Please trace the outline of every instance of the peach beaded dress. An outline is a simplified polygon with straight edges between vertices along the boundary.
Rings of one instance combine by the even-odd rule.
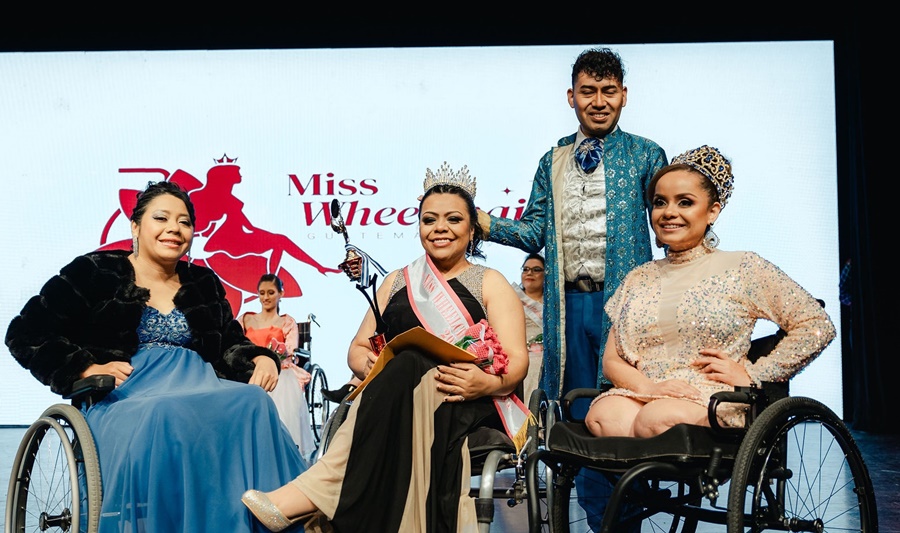
[[[710,394],[734,388],[729,385],[709,380],[690,364],[704,347],[721,349],[743,364],[754,383],[759,385],[761,381],[786,381],[813,361],[835,337],[835,327],[817,300],[775,265],[753,252],[724,252],[699,246],[685,252],[669,253],[666,258],[646,263],[632,270],[605,307],[616,330],[615,340],[618,353],[630,364],[656,382],[673,379],[685,380],[703,392],[706,400],[690,400],[706,407]],[[752,363],[746,358],[757,319],[770,320],[788,332],[769,356]],[[720,422],[727,426],[743,425],[744,409],[737,404],[725,404],[719,408]],[[599,396],[618,395],[649,401],[663,396],[641,395],[625,388],[614,388]]]

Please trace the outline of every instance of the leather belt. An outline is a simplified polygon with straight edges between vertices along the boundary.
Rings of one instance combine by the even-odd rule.
[[[598,282],[588,277],[578,277],[574,282],[566,281],[564,287],[566,291],[589,292],[600,292],[604,290],[604,282],[602,281]]]

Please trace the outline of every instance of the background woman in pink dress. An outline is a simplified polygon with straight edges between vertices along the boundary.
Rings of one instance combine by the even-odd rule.
[[[299,344],[299,334],[297,321],[288,314],[279,314],[279,304],[284,292],[282,281],[274,274],[264,274],[258,281],[258,292],[261,308],[261,312],[247,312],[237,317],[247,337],[256,344],[271,349],[281,356],[281,367],[278,385],[269,393],[275,403],[281,418],[298,447],[302,456],[308,459],[317,448],[310,423],[308,405],[305,398],[305,387],[309,384],[311,377],[307,371],[296,364],[293,355]]]

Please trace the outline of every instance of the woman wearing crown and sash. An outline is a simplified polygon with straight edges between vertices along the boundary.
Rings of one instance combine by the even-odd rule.
[[[643,264],[628,274],[605,308],[613,323],[603,360],[603,372],[615,387],[595,398],[585,422],[593,435],[651,437],[681,422],[709,426],[707,408],[711,394],[738,386],[760,385],[761,381],[785,381],[806,367],[835,337],[835,328],[823,308],[810,294],[775,265],[753,252],[728,252],[717,250],[718,238],[711,228],[731,195],[734,181],[730,161],[714,148],[705,145],[675,157],[650,180],[647,193],[651,207],[650,220],[658,245],[665,248],[666,258]],[[752,363],[747,357],[751,336],[758,318],[771,321],[787,332],[769,355]],[[743,407],[726,403],[716,411],[722,426],[743,426]]]
[[[499,401],[508,400],[528,372],[523,306],[510,285],[499,271],[469,262],[468,257],[483,257],[479,248],[483,235],[474,206],[475,180],[465,167],[454,173],[445,162],[436,174],[428,168],[419,209],[419,234],[425,254],[403,269],[388,273],[376,296],[387,326],[386,341],[418,325],[450,342],[485,331],[493,350],[493,365],[481,367],[471,363],[442,364],[416,348],[399,351],[370,382],[363,387],[325,453],[305,474],[271,493],[248,490],[243,500],[260,522],[277,532],[312,515],[306,530],[332,527],[337,531],[357,531],[364,524],[368,531],[449,531],[476,530],[475,502],[469,495],[469,468],[467,435],[479,427],[488,426],[503,430],[510,420],[500,416]],[[348,352],[349,365],[359,379],[366,378],[377,358],[368,341],[377,324],[371,308],[364,318]]]

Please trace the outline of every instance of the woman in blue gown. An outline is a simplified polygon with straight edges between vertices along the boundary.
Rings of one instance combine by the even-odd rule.
[[[262,531],[238,499],[248,485],[280,486],[307,469],[267,392],[277,385],[278,355],[249,341],[232,315],[223,286],[211,270],[183,261],[193,237],[194,210],[186,193],[171,182],[152,183],[140,196],[131,218],[135,250],[94,252],[78,257],[47,282],[10,324],[5,341],[15,359],[56,393],[67,394],[78,379],[96,374],[110,374],[116,377],[116,389],[84,413],[98,447],[103,487],[100,532],[153,532]]]

